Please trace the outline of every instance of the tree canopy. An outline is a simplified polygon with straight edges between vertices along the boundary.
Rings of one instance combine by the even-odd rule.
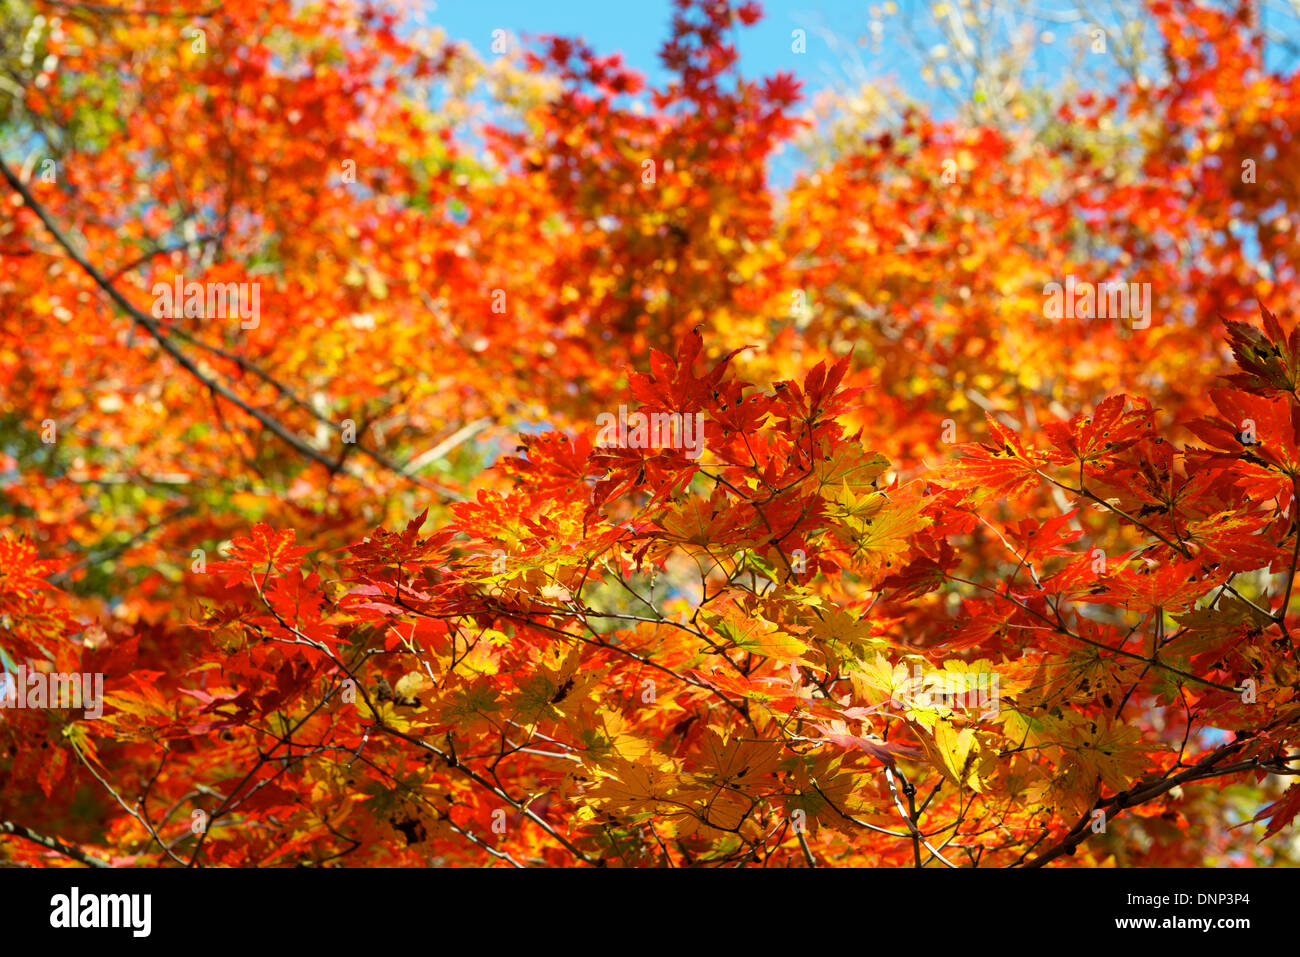
[[[763,15],[757,3],[677,0],[660,58],[671,79],[655,87],[615,54],[563,36],[533,38],[499,56],[409,24],[404,7],[349,0],[182,0],[154,9],[34,0],[0,0],[0,545],[0,661],[15,696],[0,713],[0,860],[31,864],[214,866],[350,865],[934,867],[1275,865],[1300,859],[1300,669],[1293,595],[1300,556],[1300,280],[1300,71],[1273,65],[1257,4],[1150,0],[1148,49],[1080,34],[1084,54],[1119,58],[1121,79],[1035,88],[983,63],[978,95],[955,111],[866,88],[806,101],[793,72],[752,79],[739,70],[736,36]],[[939,22],[987,28],[993,3],[971,0],[934,9]],[[771,162],[798,150],[804,162],[788,185],[775,185]]]

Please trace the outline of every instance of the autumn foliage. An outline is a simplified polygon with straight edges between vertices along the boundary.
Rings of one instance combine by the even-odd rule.
[[[403,10],[341,0],[177,3],[145,16],[40,0],[4,7],[22,41],[0,47],[14,90],[0,86],[5,193],[0,239],[0,662],[6,671],[104,675],[103,716],[47,706],[0,710],[0,861],[137,866],[1251,866],[1294,863],[1300,792],[1300,618],[1292,608],[1300,555],[1299,75],[1268,67],[1253,5],[1151,0],[1165,68],[1157,78],[945,119],[912,103],[891,123],[835,102],[806,114],[794,76],[741,77],[733,36],[760,16],[759,5],[680,0],[661,57],[673,80],[662,87],[575,39],[544,36],[497,60],[405,24]],[[1070,276],[1151,285],[1152,322],[1044,315],[1043,286]],[[154,308],[157,283],[258,283],[257,323]],[[600,442],[598,418],[624,411],[650,422],[702,422],[700,454],[673,440]],[[773,186],[767,163],[801,143],[808,165],[788,187]]]

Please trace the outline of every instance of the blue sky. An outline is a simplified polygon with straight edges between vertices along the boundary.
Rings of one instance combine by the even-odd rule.
[[[843,90],[886,81],[941,117],[950,116],[961,98],[973,95],[971,89],[944,90],[922,79],[915,45],[928,50],[944,38],[931,20],[931,0],[764,0],[759,0],[764,15],[756,25],[737,29],[742,74],[753,80],[780,71],[793,72],[803,85],[804,106],[819,89]],[[659,47],[668,36],[674,8],[670,0],[415,0],[409,28],[439,26],[455,41],[467,41],[482,54],[489,55],[494,30],[503,29],[524,41],[541,33],[582,38],[600,54],[621,52],[629,66],[644,74],[652,86],[661,86],[668,77],[658,60]],[[1031,84],[1055,88],[1077,64],[1104,77],[1100,85],[1112,88],[1126,79],[1110,55],[1081,60],[1094,26],[1071,0],[1013,0],[1000,8],[995,46],[1015,32],[1027,30],[1032,39],[1024,78]],[[1286,71],[1295,68],[1297,48],[1276,41],[1300,36],[1300,19],[1293,10],[1269,5],[1269,22],[1276,39],[1268,48],[1270,68]],[[1131,28],[1128,18],[1145,18],[1140,0],[1122,0],[1093,7],[1112,38]],[[788,184],[798,163],[788,150],[773,158],[771,171],[777,184]],[[1144,25],[1149,68],[1160,69],[1159,39],[1149,20]],[[806,30],[806,53],[791,50],[791,32]],[[1085,87],[1097,89],[1098,76],[1081,80]]]
[[[764,16],[757,25],[739,30],[742,71],[752,78],[780,71],[794,71],[804,83],[805,93],[848,79],[844,67],[849,57],[860,57],[870,76],[895,75],[913,95],[928,97],[926,88],[914,74],[916,63],[903,43],[901,20],[915,20],[924,46],[939,41],[938,32],[928,25],[931,0],[894,0],[901,15],[881,14],[887,0],[759,0]],[[670,0],[412,0],[418,11],[413,26],[444,26],[452,39],[468,41],[483,53],[488,51],[494,29],[505,29],[517,35],[550,33],[582,37],[600,53],[623,52],[629,64],[645,73],[652,83],[665,78],[656,53],[668,33],[673,10]],[[1091,25],[1072,0],[1041,0],[1035,3],[1013,1],[1007,5],[1008,22],[1027,23],[1057,39],[1041,44],[1034,65],[1048,81],[1061,78],[1067,42],[1087,34]],[[1139,0],[1122,0],[1118,3],[1094,5],[1103,25],[1117,31],[1127,17],[1143,17]],[[1275,0],[1269,6],[1269,25],[1275,33],[1294,41],[1300,22],[1294,9]],[[1270,48],[1269,64],[1275,68],[1293,65],[1296,52],[1275,43]],[[874,50],[857,42],[869,39],[874,7],[882,22],[881,42]],[[807,30],[807,53],[800,56],[791,52],[791,30]]]
[[[627,65],[643,74],[652,86],[661,86],[670,78],[659,62],[658,49],[669,35],[674,8],[669,0],[417,0],[419,10],[410,27],[443,27],[451,40],[468,42],[482,54],[489,55],[494,30],[504,29],[527,44],[529,35],[553,34],[584,39],[598,54],[621,52]],[[876,53],[857,48],[857,40],[869,38],[872,3],[861,0],[759,0],[764,15],[756,25],[736,29],[742,75],[753,80],[779,72],[793,72],[803,84],[804,105],[818,89],[847,87],[849,78],[844,66],[850,57],[862,55],[871,63],[871,75],[890,74],[906,81],[910,93],[928,101],[932,93],[906,61],[886,66],[887,43]],[[769,159],[769,170],[776,185],[789,185],[799,167],[798,157],[786,148]],[[804,29],[806,52],[801,54],[792,51],[792,30]]]
[[[827,88],[842,90],[886,80],[943,117],[954,110],[953,95],[922,80],[916,50],[903,41],[909,39],[927,50],[943,38],[931,21],[929,0],[896,0],[896,13],[889,13],[887,0],[759,0],[764,15],[756,25],[736,29],[742,75],[753,80],[779,72],[792,72],[801,81],[805,107],[814,93]],[[669,35],[674,6],[667,0],[411,0],[418,6],[410,27],[443,27],[453,41],[467,41],[483,55],[490,55],[494,30],[503,29],[526,43],[530,35],[552,34],[582,38],[600,54],[620,52],[629,66],[644,74],[652,86],[661,86],[669,77],[660,64],[657,51]],[[1013,7],[1015,24],[1056,35],[1036,48],[1031,66],[1048,86],[1061,79],[1070,41],[1080,42],[1090,27],[1078,14],[1053,12],[1053,7],[1073,8],[1066,0],[1044,0],[1043,9]],[[769,160],[775,184],[788,185],[798,167],[798,159],[787,148]],[[806,53],[792,51],[792,30],[805,30]]]
[[[549,33],[582,37],[600,53],[622,52],[630,66],[644,73],[652,83],[665,78],[656,53],[669,32],[673,6],[666,0],[439,0],[423,0],[422,25],[445,27],[451,38],[467,40],[484,53],[489,48],[493,29],[505,29],[517,35]],[[825,86],[836,73],[843,79],[842,58],[817,31],[830,28],[851,43],[857,36],[868,34],[869,4],[860,0],[770,0],[762,3],[764,17],[757,25],[739,31],[742,70],[746,76],[757,77],[780,71],[792,71],[805,82],[805,92]],[[791,30],[804,29],[807,33],[807,54],[791,53]]]

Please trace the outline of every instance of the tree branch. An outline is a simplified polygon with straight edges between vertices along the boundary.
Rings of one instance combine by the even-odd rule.
[[[0,821],[0,834],[9,834],[23,838],[93,868],[111,868],[111,864],[59,839],[42,835],[24,826],[11,821]]]
[[[204,374],[190,357],[172,342],[156,319],[144,313],[135,306],[84,256],[78,252],[41,203],[35,199],[22,180],[0,159],[0,173],[37,217],[62,249],[128,316],[134,323],[150,334],[162,349],[211,392],[236,406],[304,457],[328,469],[332,474],[344,469],[342,463],[313,447],[276,419],[250,404],[221,382]],[[387,469],[420,486],[445,494],[445,490],[409,472],[375,452],[358,445],[358,451]],[[289,394],[287,388],[277,385],[281,394]],[[241,362],[241,368],[249,368]],[[264,373],[261,378],[270,379]]]

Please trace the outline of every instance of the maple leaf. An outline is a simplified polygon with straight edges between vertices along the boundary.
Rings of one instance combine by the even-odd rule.
[[[934,725],[932,741],[922,738],[931,751],[932,758],[949,779],[960,788],[968,788],[978,793],[984,789],[978,774],[980,750],[974,730],[970,728],[956,729],[949,720],[940,720]]]
[[[1075,522],[1077,508],[1040,523],[1035,518],[1026,518],[1006,529],[1008,537],[1020,547],[1023,552],[1044,555],[1071,555],[1072,551],[1064,546],[1078,541],[1085,534],[1082,530],[1069,527]]]
[[[894,742],[887,742],[850,733],[845,722],[839,721],[832,721],[825,724],[811,725],[822,734],[825,741],[842,748],[864,752],[888,766],[893,767],[897,757],[915,758],[919,754],[914,748]]]
[[[796,659],[807,650],[807,645],[783,630],[756,618],[735,606],[730,606],[721,614],[706,614],[703,619],[723,640],[723,646],[732,647],[745,652],[765,657],[775,657],[786,661]]]
[[[943,480],[953,488],[977,490],[977,496],[982,498],[994,494],[1003,494],[1009,497],[1020,497],[1041,484],[1039,470],[1049,465],[1050,457],[1026,450],[1015,433],[990,414],[987,418],[989,432],[996,443],[967,444],[956,447],[963,456],[943,470]]]
[[[635,373],[629,376],[629,387],[633,395],[642,402],[645,410],[690,413],[728,407],[735,402],[737,385],[723,386],[730,360],[741,350],[735,350],[725,356],[704,376],[695,376],[694,368],[703,348],[703,338],[698,331],[691,331],[682,338],[676,360],[657,350],[651,352],[651,374]]]
[[[1161,564],[1148,559],[1135,559],[1111,571],[1105,580],[1089,592],[1085,600],[1111,604],[1121,604],[1135,611],[1145,612],[1157,607],[1172,612],[1185,611],[1198,599],[1220,585],[1228,574],[1226,568],[1208,572],[1201,560],[1172,561]]]
[[[668,800],[681,785],[681,778],[676,774],[653,765],[616,758],[602,769],[602,776],[598,784],[589,790],[589,797],[618,816],[633,816],[651,813],[657,810],[662,802]]]
[[[741,738],[725,739],[713,729],[709,729],[701,742],[701,764],[694,767],[691,773],[692,779],[730,787],[747,788],[757,786],[775,770],[781,757],[782,745],[778,739],[745,740]]]
[[[1274,314],[1261,304],[1260,309],[1264,327],[1262,331],[1244,322],[1223,320],[1235,361],[1242,371],[1227,377],[1229,381],[1245,390],[1263,392],[1284,392],[1294,395],[1300,378],[1300,328],[1293,328],[1288,337]]]
[[[706,551],[725,545],[738,544],[736,537],[740,509],[733,507],[723,490],[716,488],[708,499],[698,496],[690,498],[679,506],[669,508],[659,522],[663,530],[662,539]]]
[[[290,528],[276,533],[267,523],[258,523],[252,529],[248,537],[236,537],[230,544],[230,560],[210,565],[211,571],[228,573],[230,581],[238,580],[241,575],[246,577],[249,571],[265,573],[272,569],[290,570],[300,566],[303,556],[311,550],[306,547],[295,547],[296,531]]]
[[[1097,720],[1067,725],[1064,731],[1070,743],[1065,747],[1071,757],[1086,774],[1100,778],[1103,784],[1117,792],[1123,791],[1146,772],[1149,766],[1151,753],[1160,750],[1159,746],[1144,742],[1140,730],[1117,720],[1112,716],[1103,716]]]
[[[1125,405],[1130,401],[1127,395],[1110,396],[1099,404],[1093,414],[1075,416],[1067,423],[1053,422],[1044,425],[1044,430],[1058,450],[1048,455],[1051,460],[1060,464],[1081,466],[1086,474],[1103,473],[1113,466],[1120,453],[1137,443],[1151,431],[1152,415],[1150,404],[1142,400],[1134,402],[1135,408],[1125,412]]]
[[[811,834],[816,835],[822,825],[844,831],[853,826],[844,816],[859,811],[855,797],[858,788],[858,776],[840,769],[838,759],[820,758],[810,763],[800,762],[796,767],[790,789],[782,797],[787,817],[800,822]]]
[[[868,651],[892,644],[888,639],[875,634],[876,630],[870,620],[853,616],[844,609],[835,607],[809,624],[806,637],[825,654],[831,667],[838,668],[843,661],[853,661],[862,659]]]
[[[1300,474],[1300,406],[1277,396],[1269,397],[1232,390],[1214,389],[1209,394],[1222,417],[1209,417],[1189,423],[1187,427],[1213,448],[1230,454],[1215,457],[1218,462],[1233,457],[1256,465],[1261,469],[1276,468],[1293,478]]]
[[[1283,797],[1264,808],[1252,819],[1251,823],[1267,820],[1269,823],[1264,835],[1265,838],[1271,837],[1292,821],[1300,809],[1300,784],[1292,784],[1287,789]]]
[[[869,453],[856,445],[839,445],[830,450],[830,443],[828,439],[824,444],[826,451],[813,467],[813,473],[817,487],[830,486],[841,486],[856,491],[866,488],[874,488],[876,479],[890,468],[890,463],[885,457],[877,453]]]
[[[837,534],[847,543],[851,559],[870,576],[891,565],[907,552],[918,533],[932,524],[932,519],[924,514],[926,503],[922,501],[892,501],[886,493],[878,492],[866,495],[857,495],[842,485],[840,489],[830,500],[833,506],[828,510],[830,515],[839,520]]]

